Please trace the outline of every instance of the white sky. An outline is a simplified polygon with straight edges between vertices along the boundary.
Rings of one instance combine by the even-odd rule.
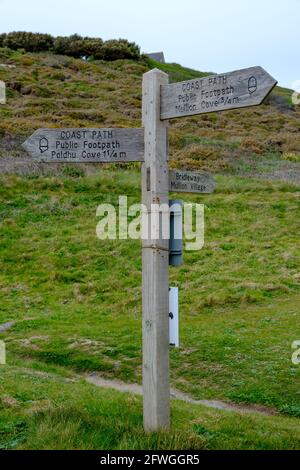
[[[116,38],[126,38],[139,44],[143,52],[154,52],[163,50],[167,61],[174,62],[203,71],[211,71],[220,73],[255,65],[261,65],[279,81],[280,85],[291,88],[294,82],[300,79],[300,0],[127,0],[0,0],[0,32],[19,30],[50,33],[54,35],[67,35],[75,33],[107,39]]]

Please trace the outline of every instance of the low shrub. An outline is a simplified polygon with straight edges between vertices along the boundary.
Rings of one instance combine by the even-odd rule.
[[[52,36],[48,34],[37,33],[25,32],[13,32],[6,34],[2,34],[2,47],[7,47],[14,50],[23,49],[27,52],[35,52],[48,51],[52,49],[54,40]],[[1,39],[0,42],[1,45]]]

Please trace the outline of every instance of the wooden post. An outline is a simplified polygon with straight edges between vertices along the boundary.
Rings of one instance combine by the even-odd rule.
[[[142,256],[143,270],[143,391],[144,419],[144,430],[148,432],[168,429],[170,425],[170,395],[169,370],[169,240],[163,240],[161,235],[156,239],[151,239],[150,235],[147,240],[143,240],[143,252]],[[151,204],[164,204],[168,206],[169,200],[167,122],[161,121],[160,116],[161,108],[160,104],[161,86],[168,84],[168,75],[155,68],[143,76],[143,125],[145,133],[145,161],[142,167],[142,202],[147,209],[146,216],[148,228],[157,229],[156,224],[159,224],[159,219],[151,216]]]

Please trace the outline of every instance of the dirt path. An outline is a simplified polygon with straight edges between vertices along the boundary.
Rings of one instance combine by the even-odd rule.
[[[175,389],[171,389],[171,398],[195,405],[200,405],[215,409],[227,411],[231,411],[250,414],[253,413],[270,416],[279,415],[279,414],[276,410],[259,405],[240,405],[219,400],[196,400],[186,394]],[[142,386],[137,384],[131,384],[116,380],[112,380],[106,379],[97,374],[94,373],[83,376],[75,375],[73,379],[66,379],[69,381],[74,381],[84,378],[89,383],[98,387],[106,389],[111,389],[122,392],[138,395],[142,395]],[[32,373],[35,375],[42,375],[50,378],[57,379],[58,376],[54,374],[41,372],[28,368],[23,370],[28,373]],[[12,321],[0,325],[0,334],[6,331],[17,323],[16,321]]]
[[[2,333],[6,331],[10,328],[14,326],[17,323],[14,321],[10,321],[12,322],[8,322],[0,325],[0,333]]]

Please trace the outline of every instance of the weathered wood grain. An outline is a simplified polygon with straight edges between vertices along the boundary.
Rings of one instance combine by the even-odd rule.
[[[278,82],[272,77],[261,67],[253,67],[224,74],[209,76],[173,84],[162,86],[161,93],[161,120],[173,118],[227,110],[259,105],[273,89]]]
[[[198,172],[194,172],[175,170],[169,170],[169,190],[172,192],[185,193],[189,193],[210,194],[214,192],[216,187],[216,182],[212,176],[210,175]]]
[[[168,208],[168,173],[167,150],[167,123],[160,121],[160,89],[161,85],[168,83],[168,76],[159,70],[155,69],[143,75],[143,125],[145,132],[145,162],[142,166],[142,201],[147,210],[146,216],[147,226],[152,227],[159,236],[154,240],[149,232],[143,241],[143,284],[142,288],[143,306],[143,391],[144,413],[144,427],[146,432],[156,431],[169,428],[170,422],[170,395],[169,372],[169,240],[164,240],[160,237],[159,220],[151,217],[152,204],[165,204]]]
[[[125,129],[96,129],[92,128],[88,129],[83,128],[73,129],[38,129],[32,136],[27,139],[23,145],[25,149],[31,156],[39,161],[45,162],[80,163],[107,163],[144,161],[144,130],[131,128]]]

